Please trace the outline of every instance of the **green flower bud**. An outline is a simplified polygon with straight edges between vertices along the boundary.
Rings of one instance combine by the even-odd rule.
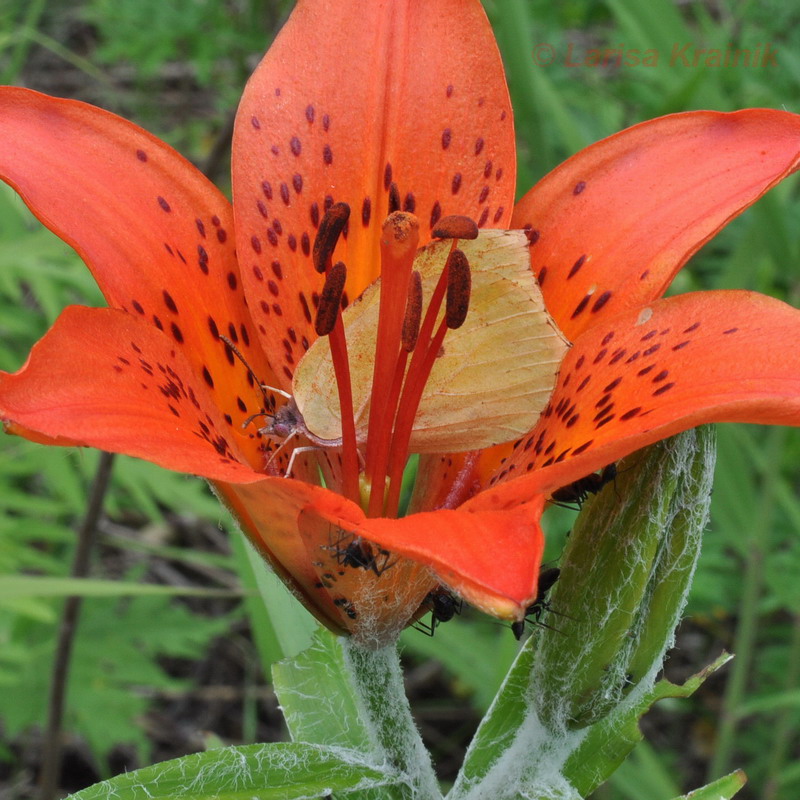
[[[604,718],[641,682],[650,687],[669,647],[686,600],[708,514],[715,456],[713,428],[702,428],[681,434],[634,454],[619,465],[617,479],[584,504],[564,552],[560,578],[551,593],[549,627],[537,634],[532,679],[532,698],[540,719],[555,728],[582,728]]]

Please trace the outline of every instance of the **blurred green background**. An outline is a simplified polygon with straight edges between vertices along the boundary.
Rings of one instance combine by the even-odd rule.
[[[119,457],[85,594],[100,593],[107,578],[117,581],[113,595],[86,599],[69,682],[64,790],[74,790],[113,773],[214,745],[280,738],[280,718],[268,682],[269,664],[303,642],[308,618],[253,562],[227,517],[202,482]],[[600,800],[663,800],[741,766],[751,778],[741,797],[786,800],[800,796],[800,437],[794,430],[723,426],[719,433],[719,457],[712,518],[684,624],[665,669],[668,678],[682,680],[727,648],[737,659],[690,700],[664,704],[643,721],[647,739],[596,798]],[[783,2],[592,0],[484,0],[504,57],[516,114],[522,191],[571,153],[630,124],[673,111],[761,106],[800,111],[800,6]],[[86,100],[127,116],[169,142],[207,171],[227,192],[230,124],[244,83],[292,5],[288,0],[0,0],[0,81]],[[56,628],[75,540],[99,454],[42,447],[0,435],[0,797],[34,797]],[[468,740],[518,647],[507,628],[468,611],[429,637],[412,630],[403,635],[409,694],[444,780],[453,778]],[[63,306],[70,303],[103,304],[88,272],[72,252],[34,221],[14,193],[0,186],[0,369],[15,371]],[[700,252],[676,280],[671,291],[734,287],[758,290],[800,306],[800,202],[796,178],[775,189]],[[744,48],[774,55],[755,66],[691,65],[697,48]],[[548,513],[548,558],[557,558],[574,513],[556,508]],[[593,48],[621,49],[623,59],[591,64]],[[8,577],[20,574],[40,576],[36,588]],[[248,589],[269,598],[269,619]],[[208,596],[207,589],[224,589],[230,596]]]

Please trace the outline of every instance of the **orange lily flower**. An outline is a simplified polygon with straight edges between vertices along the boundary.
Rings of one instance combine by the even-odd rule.
[[[0,176],[14,187],[41,221],[75,248],[96,276],[110,308],[67,308],[16,374],[0,373],[0,417],[8,431],[49,444],[95,446],[206,477],[275,570],[324,624],[372,643],[386,642],[425,608],[434,606],[439,581],[495,616],[519,620],[534,597],[543,543],[539,520],[549,493],[643,446],[703,422],[728,420],[800,425],[800,313],[779,301],[747,292],[704,292],[659,300],[675,273],[716,231],[794,170],[800,160],[800,117],[780,111],[694,112],[646,122],[589,147],[549,174],[514,207],[515,161],[512,113],[499,54],[479,0],[369,2],[301,0],[246,87],[237,117],[233,146],[233,207],[200,173],[162,142],[123,119],[87,105],[14,88],[0,90]],[[548,310],[571,343],[550,401],[531,432],[509,443],[466,454],[423,454],[409,514],[396,519],[394,498],[410,446],[399,430],[404,407],[394,385],[413,251],[382,240],[385,218],[399,207],[424,246],[443,216],[469,216],[481,227],[523,229]],[[330,317],[329,340],[340,389],[343,447],[306,450],[287,472],[295,440],[281,448],[280,436],[296,432],[277,411],[305,352],[318,337],[320,309]],[[382,273],[382,300],[367,442],[356,443],[339,306],[359,296]]]

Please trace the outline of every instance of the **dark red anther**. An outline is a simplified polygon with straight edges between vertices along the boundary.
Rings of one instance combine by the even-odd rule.
[[[455,249],[450,253],[447,262],[447,285],[445,318],[448,329],[458,329],[465,320],[468,311],[471,286],[471,279],[470,268],[467,258],[461,250]]]
[[[342,262],[337,262],[328,272],[320,298],[315,323],[315,330],[319,336],[327,336],[333,331],[339,315],[341,301],[346,279],[346,265]]]
[[[410,282],[401,337],[403,349],[407,352],[412,352],[416,345],[420,329],[423,299],[421,274],[415,270],[411,273]]]
[[[398,187],[396,183],[392,182],[389,189],[389,202],[388,215],[401,210],[401,201]]]
[[[466,239],[473,240],[477,238],[479,234],[478,226],[471,218],[461,215],[448,215],[440,219],[432,231],[432,237],[442,239]]]
[[[325,273],[331,261],[333,253],[339,238],[349,218],[350,208],[347,203],[340,202],[332,205],[325,213],[322,218],[313,244],[312,257],[315,268],[319,273]]]

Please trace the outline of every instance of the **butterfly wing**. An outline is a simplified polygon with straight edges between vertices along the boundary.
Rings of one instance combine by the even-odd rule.
[[[411,451],[420,453],[455,452],[477,449],[518,438],[532,429],[554,388],[559,366],[569,345],[544,307],[542,296],[529,265],[528,240],[522,231],[483,230],[476,240],[459,242],[471,266],[472,280],[469,312],[462,327],[448,332],[425,388],[412,432]],[[308,429],[321,438],[338,438],[341,434],[338,394],[327,341],[320,339],[312,345],[295,372],[294,395]],[[376,281],[343,315],[348,345],[358,439],[365,441],[379,305],[379,285]],[[422,275],[424,299],[429,299],[442,271],[450,248],[450,242],[433,242],[420,250],[413,265]]]

